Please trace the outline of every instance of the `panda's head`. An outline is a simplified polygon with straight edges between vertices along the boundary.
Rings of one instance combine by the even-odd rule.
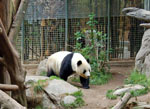
[[[74,53],[72,60],[72,67],[75,72],[82,77],[86,79],[89,77],[90,77],[91,67],[89,63],[89,61],[88,61],[79,53]]]

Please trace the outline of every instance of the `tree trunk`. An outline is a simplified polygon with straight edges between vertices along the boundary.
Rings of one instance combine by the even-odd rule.
[[[22,68],[21,65],[18,55],[15,50],[8,38],[4,27],[1,20],[0,21],[0,28],[2,31],[0,33],[0,52],[2,55],[1,60],[3,60],[3,62],[1,61],[3,63],[0,63],[5,65],[2,65],[6,68],[9,73],[9,74],[11,78],[11,83],[14,84],[18,85],[19,86],[19,90],[16,91],[12,93],[15,98],[20,99],[18,100],[22,103],[20,104],[27,106],[26,97],[24,83],[26,73],[25,72]]]

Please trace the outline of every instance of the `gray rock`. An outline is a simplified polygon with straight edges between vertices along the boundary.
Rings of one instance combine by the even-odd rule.
[[[44,80],[49,79],[49,77],[43,76],[26,76],[25,81],[25,83],[32,82],[37,82],[39,80]]]
[[[135,69],[136,69],[140,72],[146,74],[148,76],[150,76],[150,55],[149,57],[150,51],[150,29],[149,29],[147,30],[146,30],[143,36],[141,47],[139,51],[136,56],[135,61]]]
[[[129,8],[125,8],[121,11],[128,16],[136,18],[141,20],[150,21],[150,11],[144,10],[146,9],[141,9],[133,7],[127,7]]]
[[[44,109],[55,109],[58,107],[54,105],[48,97],[44,92],[41,92],[37,94],[34,91],[34,87],[33,89],[32,85],[28,85],[32,82],[37,82],[39,80],[47,80],[47,84],[48,83],[45,87],[43,87],[47,94],[48,93],[49,95],[54,94],[57,99],[57,100],[61,101],[61,97],[62,95],[71,94],[75,92],[79,91],[79,89],[73,86],[67,82],[62,80],[58,80],[54,79],[55,80],[49,80],[49,78],[48,77],[40,76],[26,76],[25,83],[27,85],[28,89],[26,91],[27,99],[29,103],[30,101],[30,103],[35,105],[36,104],[42,104]],[[69,101],[66,101],[69,99],[67,98],[64,99],[68,99],[64,102],[67,102],[68,104]],[[75,99],[71,99],[73,100],[71,101],[70,102],[71,102]]]
[[[114,95],[120,96],[121,94],[132,91],[143,89],[145,89],[145,87],[137,84],[138,85],[133,85],[129,84],[131,85],[126,85],[122,88],[121,89],[117,89],[113,94]]]
[[[45,60],[42,60],[38,66],[37,70],[36,75],[40,75],[45,76],[41,73],[47,72],[46,64],[48,59],[43,59]]]
[[[76,98],[73,96],[72,96],[68,95],[70,96],[65,96],[63,99],[63,103],[66,104],[71,104],[75,102]]]
[[[49,81],[49,85],[48,86],[44,88],[48,93],[52,93],[57,96],[64,94],[67,94],[65,93],[70,94],[71,94],[75,92],[79,91],[79,89],[73,86],[67,82],[63,80],[58,80],[54,79],[54,80]]]

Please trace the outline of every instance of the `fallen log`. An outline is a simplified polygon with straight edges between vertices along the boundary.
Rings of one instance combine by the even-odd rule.
[[[20,88],[16,85],[4,84],[0,84],[0,90],[7,91],[15,91],[19,89]]]
[[[0,102],[1,106],[0,104],[1,107],[0,108],[3,109],[26,109],[26,107],[24,107],[17,102],[5,93],[4,92],[0,90]]]
[[[125,93],[125,94],[121,99],[112,109],[122,109],[127,103],[131,97],[131,94],[129,92]]]

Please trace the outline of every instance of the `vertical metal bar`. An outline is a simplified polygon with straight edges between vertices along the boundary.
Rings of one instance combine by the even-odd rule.
[[[107,21],[108,19],[107,30],[107,61],[109,61],[109,53],[110,47],[109,49],[110,45],[110,0],[107,0],[107,4],[105,5],[109,5],[107,7],[107,14],[108,18]]]
[[[23,20],[21,25],[22,29],[21,31],[22,33],[21,37],[22,35],[21,40],[21,64],[24,64],[24,34],[25,36],[24,29],[24,20]]]
[[[65,0],[65,50],[67,50],[67,46],[68,38],[68,0]]]

